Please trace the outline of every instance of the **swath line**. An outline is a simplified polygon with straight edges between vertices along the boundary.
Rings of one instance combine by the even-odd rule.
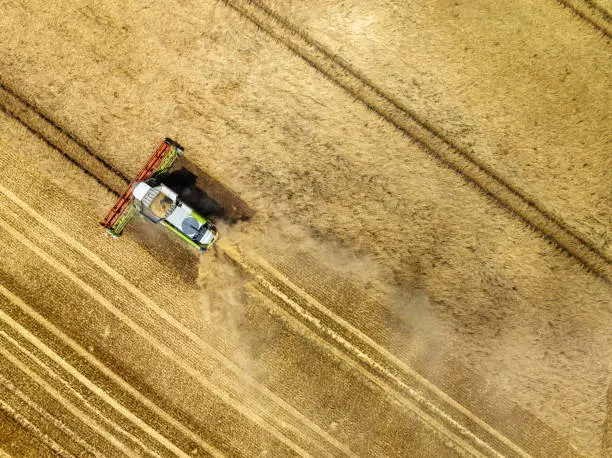
[[[77,354],[97,369],[148,408],[187,437],[196,443],[207,452],[216,457],[222,457],[222,453],[211,445],[203,441],[202,438],[194,433],[164,411],[100,362],[71,338],[60,330],[21,299],[3,286],[4,285],[0,285],[0,293],[9,300],[16,305],[24,312],[31,317],[45,329],[71,348]]]
[[[280,423],[282,427],[290,431],[316,447],[320,447],[320,442],[303,434],[303,431],[294,426],[272,416],[270,422],[275,423]],[[218,355],[218,359],[227,367],[231,370],[236,367],[235,374],[240,375],[244,378],[250,377],[245,374],[239,374],[241,370],[216,349],[203,341],[195,342],[195,343],[208,350]],[[14,219],[19,221],[21,217],[7,208],[4,213],[10,214]],[[53,245],[47,238],[42,238],[37,241],[53,248]],[[261,391],[266,389],[273,396],[277,397],[281,402],[285,402],[272,393],[265,387],[260,386],[256,387]],[[299,412],[296,410],[297,414],[303,417],[307,421],[312,421]],[[251,377],[250,384],[254,386],[258,382],[253,382]],[[226,362],[229,362],[230,366],[227,366]],[[256,401],[252,401],[256,406]],[[261,410],[261,406],[257,407]],[[192,332],[188,330],[185,332]],[[180,326],[184,327],[181,323]],[[240,390],[243,387],[239,387]]]
[[[209,390],[246,417],[261,427],[294,452],[304,456],[310,456],[306,451],[291,441],[287,437],[267,423],[263,418],[245,408],[227,393],[214,386],[199,372],[188,364],[171,349],[149,333],[106,299],[89,285],[83,281],[61,263],[51,257],[14,229],[0,217],[0,226],[9,233],[27,248],[33,252],[51,266],[68,278],[94,299],[110,311],[136,332],[140,337],[149,342],[161,353],[176,363],[188,374],[196,379]]]
[[[378,377],[369,370],[365,368],[351,355],[347,355],[346,349],[337,348],[343,344],[336,346],[326,340],[311,328],[306,325],[299,319],[293,316],[285,310],[277,302],[284,302],[297,312],[300,317],[309,322],[322,334],[331,335],[332,339],[340,338],[325,327],[324,323],[317,323],[313,317],[308,317],[306,312],[301,309],[299,305],[270,285],[259,282],[261,286],[254,286],[253,290],[260,295],[265,305],[266,309],[277,316],[290,327],[297,328],[304,337],[312,341],[355,370],[384,392],[385,396],[395,397],[397,401],[421,419],[428,427],[451,440],[458,447],[473,456],[485,456],[460,437],[419,407],[416,403],[389,387],[382,378]],[[477,440],[483,448],[487,448],[493,455],[502,456],[483,442]]]
[[[90,444],[63,422],[54,416],[41,405],[37,403],[23,392],[17,388],[13,382],[9,380],[0,373],[0,386],[2,386],[14,396],[51,424],[54,427],[66,435],[73,443],[81,446],[89,453],[94,456],[102,456],[102,453]]]
[[[283,428],[290,431],[315,446],[315,447],[320,446],[320,442],[314,440],[306,436],[304,436],[302,431],[296,427],[290,424],[288,424],[281,420],[279,420],[273,416],[270,417],[267,413],[264,415],[269,417],[269,424],[271,428],[274,428],[273,424],[276,423],[282,425]],[[15,220],[20,221],[22,218],[11,210],[7,208],[3,211],[11,216]],[[53,244],[46,238],[42,238],[37,240],[40,243],[42,243],[49,247],[53,248]],[[257,400],[249,400],[253,405],[257,406],[257,409],[262,410],[262,406],[257,404]],[[222,357],[224,357],[219,351],[213,348],[215,347],[210,347],[209,350],[217,353]],[[170,346],[166,346],[170,351],[174,351],[175,357],[180,358],[179,354],[175,352]],[[203,342],[199,345],[203,348],[209,346]],[[31,241],[26,238],[26,240],[34,246],[37,246]],[[165,345],[164,341],[159,340],[160,345]],[[197,369],[193,369],[200,375],[203,375]],[[242,386],[238,386],[238,391],[242,391]],[[263,417],[262,418],[263,421],[267,421]],[[279,429],[279,434],[283,434]],[[67,271],[72,272],[69,268]],[[193,357],[193,351],[191,355]],[[191,364],[188,361],[187,364]],[[190,367],[196,367],[191,365]],[[80,278],[75,276],[75,278]],[[102,297],[104,296],[98,294]],[[264,429],[266,428],[261,427]],[[17,231],[14,232],[17,233]],[[245,404],[247,403],[242,403]],[[290,440],[292,439],[287,439]]]
[[[66,243],[74,248],[144,303],[152,309],[169,323],[192,341],[201,347],[215,354],[225,367],[244,378],[252,386],[274,401],[297,419],[305,424],[313,431],[347,455],[355,456],[353,452],[344,444],[340,442],[309,419],[292,406],[265,387],[259,384],[215,348],[208,344],[179,322],[95,254],[38,213],[11,191],[0,184],[0,192],[29,214],[41,224]],[[86,287],[86,291],[90,291],[99,296],[91,287],[70,272],[66,275],[71,275]],[[100,297],[114,309],[128,320],[132,321],[104,298]],[[294,428],[289,425],[283,425],[288,428]],[[294,429],[295,433],[303,434]],[[156,338],[150,337],[158,342]],[[26,242],[31,245],[31,241]]]
[[[111,397],[103,390],[92,382],[42,342],[28,330],[21,325],[0,309],[0,318],[12,328],[17,331],[29,342],[33,345],[46,356],[57,364],[86,387],[91,392],[95,394],[101,399],[124,417],[129,420],[169,450],[179,456],[189,456],[160,434],[126,408]],[[6,298],[10,292],[0,284],[0,291]],[[146,449],[146,446],[137,439],[137,444]]]
[[[45,382],[39,375],[29,368],[2,346],[0,346],[0,354],[22,372],[41,387],[55,399],[67,410],[74,416],[99,434],[104,439],[126,455],[135,458],[138,456],[134,451],[128,448],[96,423],[91,421],[91,419],[87,416],[77,407],[54,388]]]
[[[521,456],[526,457],[530,455],[508,438],[468,410],[390,352],[361,331],[323,305],[279,272],[264,260],[258,257],[253,257],[255,261],[263,271],[268,273],[279,282],[283,283],[298,296],[305,300],[309,305],[343,329],[350,335],[355,337],[364,344],[373,349],[386,359],[388,363],[399,368],[404,372],[412,377],[448,404],[463,414],[482,428]],[[257,275],[259,279],[274,289],[277,289],[255,270],[253,275]],[[235,261],[244,263],[238,256],[237,252],[229,251]],[[403,385],[402,381],[396,383]],[[305,311],[303,313],[310,313]]]
[[[430,414],[423,411],[416,403],[422,404],[462,433],[494,454],[499,455],[490,445],[484,442],[471,432],[458,423],[454,419],[424,398],[418,391],[404,383],[360,349],[326,326],[324,322],[314,316],[265,279],[257,269],[251,266],[233,249],[224,246],[224,251],[233,262],[252,275],[262,288],[295,311],[304,321],[309,323],[324,334],[328,335],[338,347],[348,354],[353,365],[361,363],[368,368],[368,372],[374,372],[369,368],[375,368],[377,372],[381,373],[394,384],[410,394],[412,401],[398,393],[399,397],[406,398],[407,406],[423,417],[431,427],[446,435],[461,447],[466,447],[460,439],[452,433],[450,429],[439,424]],[[468,413],[473,421],[478,420],[477,424],[518,454],[523,457],[529,456],[526,452],[490,426],[463,408],[463,413]],[[326,316],[344,328],[350,327],[349,332],[363,341],[369,338],[319,303],[314,306]],[[419,376],[419,381],[430,389],[437,395],[456,408],[456,402],[429,382]],[[310,303],[310,295],[296,288],[290,288],[304,298]],[[273,273],[273,269],[261,260],[257,260],[260,266],[264,265]],[[370,347],[378,349],[378,345],[372,340]],[[382,387],[386,391],[397,392],[391,388]],[[290,283],[288,279],[282,278],[281,282]],[[374,380],[376,376],[368,376]],[[277,279],[280,274],[276,274]],[[328,345],[332,345],[323,340]],[[376,382],[380,387],[380,382]]]
[[[4,411],[7,415],[11,417],[23,427],[31,432],[54,452],[63,457],[72,457],[75,456],[71,454],[64,449],[52,439],[45,434],[37,427],[14,409],[7,403],[0,399],[0,410]]]
[[[139,448],[148,455],[157,458],[162,458],[159,454],[151,449],[138,438],[133,435],[116,422],[114,422],[105,416],[80,394],[75,387],[69,385],[67,381],[59,376],[51,367],[16,339],[4,330],[0,330],[0,340],[4,339],[6,345],[7,341],[14,349],[13,354],[18,355],[24,365],[29,366],[35,372],[42,370],[41,379],[46,380],[47,385],[60,384],[61,388],[57,391],[64,394],[66,400],[70,395],[79,399],[73,403],[85,415],[94,423],[98,424],[119,441],[123,441],[128,447],[136,452]]]

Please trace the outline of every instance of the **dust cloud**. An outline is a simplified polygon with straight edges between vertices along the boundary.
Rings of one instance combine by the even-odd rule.
[[[309,277],[316,277],[315,283],[303,285],[307,293],[316,295],[315,286],[332,290],[329,295],[318,296],[322,305],[345,320],[347,315],[356,311],[357,320],[351,324],[405,361],[426,360],[429,366],[440,365],[440,372],[446,372],[441,343],[450,341],[444,334],[448,331],[440,323],[426,291],[398,287],[385,280],[392,276],[372,258],[353,251],[337,242],[326,239],[283,219],[268,219],[237,223],[233,225],[219,223],[218,228],[222,238],[215,248],[201,257],[198,283],[201,289],[200,300],[203,320],[225,340],[224,354],[241,366],[246,375],[273,389],[268,383],[267,372],[275,372],[278,361],[269,358],[277,352],[265,350],[261,337],[253,334],[256,327],[248,322],[262,316],[252,311],[262,305],[253,298],[255,293],[250,286],[254,279],[240,269],[223,251],[230,244],[247,258],[254,253],[274,266],[277,260],[285,261],[296,266],[294,271],[282,272],[289,280],[297,282]],[[387,411],[374,409],[364,421],[366,430],[388,420]],[[328,388],[319,385],[325,381],[317,378],[308,381],[313,398]],[[243,398],[257,399],[261,396],[246,383],[240,393]],[[353,446],[366,449],[368,439],[352,435]],[[299,364],[318,364],[302,357]],[[259,354],[263,347],[265,356]],[[375,323],[375,328],[366,323]]]
[[[442,315],[435,299],[427,289],[399,285],[393,282],[393,276],[371,256],[365,255],[280,218],[270,218],[232,224],[219,223],[220,240],[215,249],[201,257],[199,270],[200,302],[203,319],[223,341],[223,353],[241,367],[244,374],[266,383],[261,375],[275,365],[275,361],[262,359],[257,350],[261,345],[252,325],[253,309],[262,306],[254,299],[253,279],[224,254],[224,247],[232,246],[246,256],[257,255],[275,267],[278,260],[294,267],[281,273],[294,283],[305,282],[300,287],[321,302],[323,306],[350,323],[451,396],[469,397],[470,408],[478,411],[485,402],[479,395],[484,382],[489,396],[494,396],[488,382],[510,362],[518,366],[521,356],[546,352],[524,336],[518,339],[515,334],[495,334],[483,340],[479,351],[479,370],[475,372],[465,364],[465,359],[457,358],[462,336],[456,329],[456,323]],[[494,421],[501,424],[512,424],[518,421],[512,408],[499,407]],[[500,406],[506,404],[508,388],[497,380],[496,399],[504,399]],[[245,385],[242,395],[255,400],[260,395]],[[371,422],[384,421],[382,413],[372,413]],[[323,294],[314,288],[329,289]],[[315,278],[308,284],[307,278]],[[454,389],[455,379],[459,385]]]
[[[374,288],[378,286],[382,289],[388,289],[383,278],[389,278],[390,272],[381,266],[370,256],[364,253],[358,253],[337,242],[314,233],[305,227],[294,224],[283,218],[254,219],[232,225],[221,225],[220,231],[224,239],[229,239],[245,252],[254,251],[265,257],[270,256],[293,258],[298,258],[305,255],[315,259],[322,268],[341,275],[348,280]]]
[[[247,285],[251,279],[223,254],[223,245],[228,242],[245,254],[255,253],[267,260],[274,259],[288,260],[299,263],[300,274],[319,276],[320,288],[326,288],[332,297],[334,292],[339,294],[338,298],[346,302],[345,306],[375,325],[376,329],[371,337],[398,354],[411,360],[416,358],[427,359],[432,365],[443,352],[443,343],[450,343],[451,328],[442,323],[425,290],[399,286],[391,282],[392,273],[369,255],[356,252],[338,242],[327,239],[282,218],[256,219],[232,224],[219,223],[218,228],[222,238],[214,251],[202,256],[198,283],[201,289],[201,299],[203,318],[208,324],[222,328],[230,343],[241,347],[240,358],[245,367],[249,366],[248,344],[250,337],[246,335],[241,324],[246,318],[251,293]],[[342,316],[342,308],[335,310],[339,304],[326,302],[325,306]],[[370,328],[357,322],[356,326],[367,334]],[[347,289],[355,292],[349,295]]]
[[[222,336],[223,352],[230,357],[247,373],[251,373],[250,334],[244,330],[242,324],[246,318],[246,311],[249,301],[249,293],[247,289],[248,278],[225,256],[219,248],[213,248],[212,250],[201,256],[198,277],[198,285],[200,289],[199,302],[203,320],[216,336]]]

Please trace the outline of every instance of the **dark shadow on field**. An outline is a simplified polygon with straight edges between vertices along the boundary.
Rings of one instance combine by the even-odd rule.
[[[163,180],[164,184],[177,192],[182,200],[204,216],[213,219],[222,219],[231,224],[240,221],[248,220],[255,215],[255,211],[235,193],[230,188],[184,157],[180,157],[175,163],[173,169]]]
[[[180,199],[192,208],[198,213],[214,222],[222,220],[231,224],[249,219],[256,213],[229,188],[187,159],[180,157],[175,163],[171,171],[162,178],[162,182],[177,193]],[[169,269],[176,271],[183,280],[190,284],[195,284],[198,278],[199,252],[160,224],[152,224],[141,216],[136,216],[130,223],[129,232],[138,243],[159,262]]]
[[[180,199],[200,214],[211,219],[221,218],[226,219],[226,212],[222,205],[197,186],[197,175],[183,167],[179,169],[171,172],[163,178],[163,183],[174,191],[178,193]]]

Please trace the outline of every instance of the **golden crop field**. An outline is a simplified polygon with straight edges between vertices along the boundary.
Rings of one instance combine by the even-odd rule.
[[[243,0],[87,1],[0,0],[0,374],[0,456],[544,456],[611,456],[612,450],[612,258],[611,3],[607,0],[573,0],[452,2]],[[200,187],[225,208],[216,221],[221,236],[215,248],[201,256],[173,235],[137,217],[117,242],[105,236],[100,221],[164,136],[180,141]]]

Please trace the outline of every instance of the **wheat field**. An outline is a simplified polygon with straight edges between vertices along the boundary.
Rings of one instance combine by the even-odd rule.
[[[612,167],[610,119],[610,2],[602,0],[441,2],[252,0],[129,2],[0,0],[0,220],[0,456],[609,456],[612,452]],[[217,219],[221,237],[215,250],[200,256],[178,240],[141,219],[134,220],[118,242],[105,237],[98,223],[161,139],[168,136],[183,144],[186,157],[201,173],[201,185],[235,217]]]

